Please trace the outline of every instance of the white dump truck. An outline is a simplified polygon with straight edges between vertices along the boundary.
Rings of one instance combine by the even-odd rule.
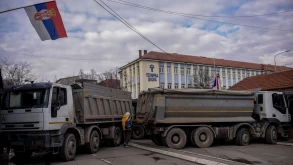
[[[2,153],[9,148],[13,149],[16,157],[22,158],[30,156],[34,152],[51,152],[54,154],[59,154],[64,161],[68,161],[73,159],[76,153],[77,147],[84,146],[88,153],[95,153],[99,150],[100,143],[106,141],[110,143],[114,146],[120,145],[122,136],[121,121],[123,114],[132,111],[131,98],[131,93],[129,92],[104,87],[87,83],[80,85],[75,84],[71,86],[53,83],[34,83],[10,87],[6,89],[3,95],[0,113],[0,119],[1,125],[0,129],[1,143],[1,151]]]
[[[136,111],[135,124],[132,131],[139,137],[149,131],[153,142],[158,145],[164,145],[171,148],[183,148],[188,140],[195,146],[202,148],[211,146],[215,139],[235,140],[238,145],[248,145],[251,138],[261,138],[265,139],[267,143],[276,144],[278,136],[287,137],[290,129],[290,124],[291,116],[290,116],[284,94],[282,92],[270,91],[224,91],[204,89],[180,89],[180,90],[153,88],[146,92],[141,93],[138,99]]]

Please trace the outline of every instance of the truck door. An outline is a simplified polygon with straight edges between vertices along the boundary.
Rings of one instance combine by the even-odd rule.
[[[68,95],[67,94],[67,89],[62,87],[58,87],[56,86],[52,88],[51,106],[51,121],[49,122],[51,130],[52,129],[59,129],[61,125],[69,122],[68,108],[67,99]]]
[[[273,107],[275,110],[272,115],[280,121],[283,122],[288,122],[288,110],[285,100],[284,95],[282,94],[273,93],[272,95],[272,99]]]

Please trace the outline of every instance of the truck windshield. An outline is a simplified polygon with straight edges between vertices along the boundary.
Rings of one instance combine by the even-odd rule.
[[[4,93],[3,100],[2,108],[0,108],[4,110],[7,109],[14,109],[33,108],[42,108],[47,106],[46,95],[46,89],[35,89],[37,90],[13,91],[9,91]]]

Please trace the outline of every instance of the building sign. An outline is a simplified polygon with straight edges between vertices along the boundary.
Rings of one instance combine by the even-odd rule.
[[[148,78],[148,81],[157,81],[158,75],[159,74],[153,73],[155,67],[154,66],[152,63],[150,66],[150,70],[152,73],[146,73],[146,77]]]

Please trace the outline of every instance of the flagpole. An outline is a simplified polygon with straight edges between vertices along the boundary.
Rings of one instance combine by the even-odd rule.
[[[12,9],[1,11],[0,10],[0,14],[12,11],[24,8],[29,7],[36,5],[36,4],[32,5],[29,5],[25,6]],[[52,1],[41,2],[43,3],[52,2],[56,0],[50,0]],[[40,4],[42,3],[37,3]]]

